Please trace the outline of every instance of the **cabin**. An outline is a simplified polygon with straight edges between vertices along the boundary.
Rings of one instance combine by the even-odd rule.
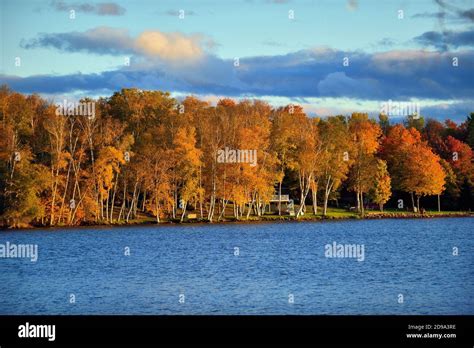
[[[288,195],[273,195],[270,200],[268,206],[267,204],[267,208],[266,212],[272,214],[278,214],[278,206],[281,201],[281,209],[282,215],[288,215],[293,216],[295,215],[294,208],[294,201],[288,197],[290,196]]]

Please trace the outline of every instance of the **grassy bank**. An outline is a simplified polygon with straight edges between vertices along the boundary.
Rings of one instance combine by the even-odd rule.
[[[260,217],[256,216],[244,217],[238,220],[232,215],[225,215],[219,222],[215,218],[212,223],[251,223],[259,222],[310,221],[341,220],[358,219],[382,219],[397,218],[402,219],[425,218],[458,217],[474,217],[474,212],[462,211],[427,211],[423,214],[396,210],[387,210],[383,212],[377,211],[367,211],[363,217],[356,212],[338,208],[328,208],[326,216],[323,216],[321,209],[318,214],[308,213],[299,217],[284,215],[266,214]],[[144,225],[157,224],[155,218],[144,214],[140,214],[139,218],[127,221],[101,222],[95,222],[85,223],[79,226],[115,226]],[[182,224],[205,223],[210,223],[207,219],[185,219]],[[163,219],[159,224],[181,224],[179,219]],[[40,226],[22,225],[17,227],[18,229],[45,228],[45,226]],[[57,225],[52,228],[63,227],[75,227],[66,225],[59,226]],[[7,229],[7,227],[2,227],[2,229]]]
[[[383,212],[377,211],[366,211],[363,217],[357,212],[334,208],[329,208],[325,217],[322,212],[318,212],[318,214],[308,213],[298,218],[288,216],[266,215],[261,218],[263,220],[285,220],[308,221],[331,220],[356,219],[371,219],[394,218],[424,218],[447,217],[465,217],[474,216],[474,212],[460,211],[427,211],[423,214],[396,210],[388,210]]]

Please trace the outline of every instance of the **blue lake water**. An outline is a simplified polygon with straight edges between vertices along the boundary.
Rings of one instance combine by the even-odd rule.
[[[27,231],[0,231],[0,243],[38,244],[38,262],[16,258],[0,258],[0,314],[474,314],[474,218],[443,218],[445,219],[372,220],[329,222],[154,226],[59,229]],[[325,245],[334,243],[341,244],[358,244],[364,246],[364,261],[354,258],[329,258],[325,256]],[[458,247],[459,255],[453,256],[453,247]],[[131,255],[124,255],[128,246]]]

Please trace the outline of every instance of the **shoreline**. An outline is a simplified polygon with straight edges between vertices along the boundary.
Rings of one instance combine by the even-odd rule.
[[[220,221],[209,222],[208,220],[195,219],[189,220],[179,221],[179,219],[173,220],[165,220],[159,223],[153,220],[146,220],[132,221],[121,223],[86,223],[78,225],[63,225],[47,226],[33,225],[14,227],[0,227],[0,232],[15,231],[27,231],[65,229],[71,229],[95,227],[101,228],[106,227],[112,228],[119,227],[148,226],[178,226],[201,225],[243,224],[276,223],[322,222],[349,221],[376,220],[387,219],[422,219],[474,217],[474,212],[458,212],[432,213],[418,214],[420,213],[399,213],[395,212],[373,213],[369,213],[363,217],[349,212],[345,215],[340,216],[334,215],[330,215],[324,216],[311,214],[297,218],[293,216],[286,215],[282,216],[274,215],[270,215],[245,219],[226,218]]]

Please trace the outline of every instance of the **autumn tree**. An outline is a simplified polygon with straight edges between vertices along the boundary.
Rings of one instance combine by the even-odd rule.
[[[445,143],[446,147],[445,157],[452,169],[456,182],[456,186],[458,190],[462,190],[465,192],[458,192],[464,196],[472,197],[473,193],[472,189],[474,181],[474,166],[473,162],[474,156],[474,152],[469,145],[449,135],[446,139]],[[465,202],[461,202],[465,209],[470,209],[469,204],[465,204]],[[471,202],[471,199],[467,200]]]
[[[373,178],[373,168],[377,168],[375,154],[379,146],[379,139],[382,132],[380,127],[373,121],[369,119],[367,114],[353,113],[349,121],[349,131],[352,138],[352,155],[353,159],[350,177],[350,189],[356,193],[357,209],[363,216],[364,212],[364,193],[366,193],[372,188],[374,183]]]
[[[474,113],[471,112],[467,119],[465,123],[466,125],[466,131],[467,135],[466,136],[466,140],[467,144],[472,148],[470,149],[474,149]]]
[[[182,215],[180,220],[183,221],[188,203],[193,200],[197,201],[201,195],[199,185],[199,169],[201,166],[201,150],[196,148],[196,142],[195,129],[192,127],[184,127],[178,129],[177,133],[174,139],[174,150],[177,158],[176,167],[180,177],[180,183],[179,181],[180,190]]]
[[[414,128],[406,129],[401,125],[397,125],[391,129],[387,137],[385,138],[382,152],[384,159],[387,161],[393,184],[396,189],[407,192],[411,194],[412,208],[416,212],[414,195],[417,194],[417,202],[416,206],[419,212],[419,203],[420,197],[428,195],[437,195],[442,193],[444,189],[445,179],[445,174],[440,163],[440,157],[432,152],[427,143],[421,140],[421,134]]]
[[[294,122],[295,106],[291,105],[289,106],[280,108],[274,111],[272,115],[272,124],[271,141],[272,151],[276,152],[278,171],[277,177],[278,185],[278,195],[279,199],[278,206],[278,214],[281,215],[281,205],[282,185],[285,174],[286,171],[293,170],[295,167],[294,158],[295,160],[296,145],[294,141],[297,135],[297,126],[298,122]],[[296,115],[303,113],[302,112],[301,108],[296,108]]]
[[[371,166],[373,170],[372,173],[374,173],[373,178],[373,184],[370,190],[369,194],[373,202],[379,205],[380,211],[383,211],[383,207],[385,203],[389,200],[392,194],[391,189],[391,179],[388,170],[386,162],[380,159],[376,159]]]
[[[331,193],[338,189],[343,181],[347,178],[348,172],[353,160],[350,155],[352,149],[350,136],[348,130],[348,125],[344,117],[340,116],[329,117],[325,120],[321,120],[319,127],[319,132],[321,136],[322,150],[320,155],[321,171],[321,181],[324,201],[323,206],[323,215],[327,215],[327,206]]]
[[[26,226],[31,223],[44,223],[48,196],[46,192],[49,186],[48,168],[44,165],[35,160],[34,145],[35,132],[38,124],[48,109],[48,105],[35,96],[25,97],[20,94],[13,92],[3,86],[0,90],[1,119],[0,126],[0,167],[0,220],[8,226],[19,227]]]
[[[295,134],[293,140],[295,145],[294,158],[294,168],[297,174],[300,193],[300,205],[296,215],[298,217],[304,213],[306,209],[306,199],[311,188],[315,189],[314,185],[315,181],[315,172],[320,153],[321,153],[321,144],[319,138],[317,125],[303,113],[302,109],[293,115],[293,118],[295,126]]]
[[[379,114],[379,125],[384,135],[386,135],[388,132],[390,128],[390,125],[389,116],[385,114]]]

